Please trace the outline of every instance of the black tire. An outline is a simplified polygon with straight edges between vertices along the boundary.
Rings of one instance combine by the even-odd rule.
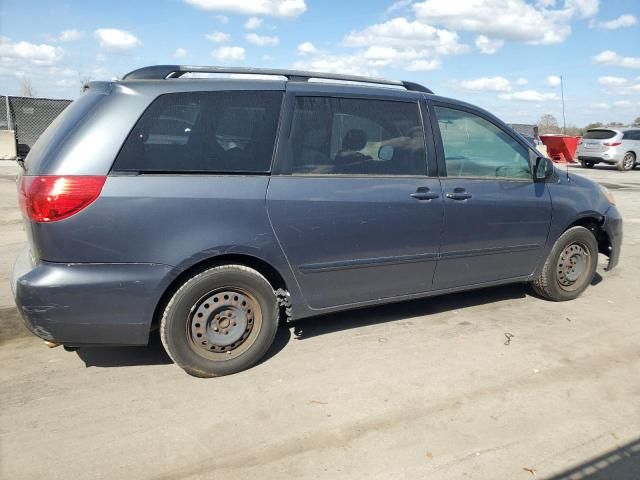
[[[551,301],[566,301],[574,299],[581,295],[591,282],[596,270],[598,258],[598,246],[594,235],[586,228],[578,226],[569,229],[560,236],[549,254],[539,275],[532,283],[532,289],[540,296]],[[580,257],[585,259],[580,270]]]
[[[257,271],[242,265],[224,265],[208,269],[187,280],[175,293],[166,306],[160,324],[160,333],[163,345],[173,361],[190,375],[206,378],[233,374],[249,368],[259,362],[274,341],[279,322],[279,310],[276,294],[267,280]]]
[[[585,168],[590,169],[594,167],[595,163],[591,161],[581,161],[581,164],[583,168]]]
[[[626,152],[623,157],[616,165],[619,171],[629,171],[633,169],[635,165],[636,158],[634,152]]]

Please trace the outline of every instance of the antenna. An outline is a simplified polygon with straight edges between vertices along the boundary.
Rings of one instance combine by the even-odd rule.
[[[560,78],[561,94],[562,109],[563,125],[563,134],[567,135],[566,134],[566,129],[565,110],[565,106],[563,88],[563,78],[561,74]]]

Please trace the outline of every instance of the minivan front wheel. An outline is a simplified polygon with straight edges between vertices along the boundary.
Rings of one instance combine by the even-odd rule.
[[[535,292],[544,298],[554,301],[565,301],[577,298],[590,284],[596,271],[598,255],[597,241],[591,231],[578,225],[569,229],[558,239],[548,256],[538,277],[531,283]]]
[[[199,377],[213,377],[231,374],[250,368],[262,358],[273,342],[279,324],[279,309],[276,296],[270,283],[256,270],[240,265],[225,265],[208,269],[187,280],[175,293],[167,305],[161,320],[160,331],[163,344],[170,357],[189,374]]]

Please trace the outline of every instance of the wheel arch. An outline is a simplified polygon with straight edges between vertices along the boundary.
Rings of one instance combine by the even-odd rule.
[[[563,233],[572,227],[581,226],[588,229],[593,234],[597,241],[599,253],[609,256],[610,254],[611,241],[608,234],[604,228],[604,222],[605,218],[604,215],[592,213],[588,213],[576,220],[564,229]]]
[[[287,283],[281,273],[270,263],[262,259],[255,256],[243,253],[235,253],[231,254],[221,254],[201,260],[185,269],[174,278],[165,289],[156,305],[151,324],[151,330],[155,329],[159,324],[163,312],[168,302],[174,294],[186,280],[204,271],[217,266],[233,264],[246,266],[255,270],[266,278],[274,290],[281,289],[287,291]]]

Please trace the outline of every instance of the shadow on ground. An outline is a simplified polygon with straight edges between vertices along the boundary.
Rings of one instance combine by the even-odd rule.
[[[392,322],[415,317],[435,314],[443,312],[525,297],[527,290],[526,286],[522,284],[507,285],[439,296],[347,311],[305,319],[294,323],[293,325],[296,338],[303,339],[334,332],[357,328],[370,325]]]
[[[324,315],[295,322],[288,328],[284,326],[278,330],[275,341],[260,363],[266,362],[286,347],[290,340],[292,330],[298,339],[305,339],[320,335],[377,324],[398,321],[409,318],[518,298],[525,298],[527,289],[522,285],[516,284],[424,299],[415,300]],[[163,348],[158,332],[153,331],[148,346],[116,347],[82,347],[75,351],[87,367],[122,367],[138,365],[160,365],[173,363]]]
[[[296,338],[302,340],[326,334],[372,325],[399,321],[411,318],[526,297],[528,288],[523,284],[507,285],[395,303],[323,315],[298,321],[287,327],[280,328],[273,344],[260,363],[266,362],[285,348],[294,333]],[[159,337],[158,331],[153,331],[150,335],[149,344],[145,346],[113,347],[81,347],[75,351],[87,367],[119,367],[149,365],[164,365],[174,363],[166,353]],[[0,309],[0,344],[11,338],[31,335],[24,326],[16,308]],[[591,285],[596,285],[602,281],[602,276],[596,273]]]
[[[591,459],[577,466],[571,468],[549,478],[546,480],[636,480],[640,479],[640,437],[632,441]]]

